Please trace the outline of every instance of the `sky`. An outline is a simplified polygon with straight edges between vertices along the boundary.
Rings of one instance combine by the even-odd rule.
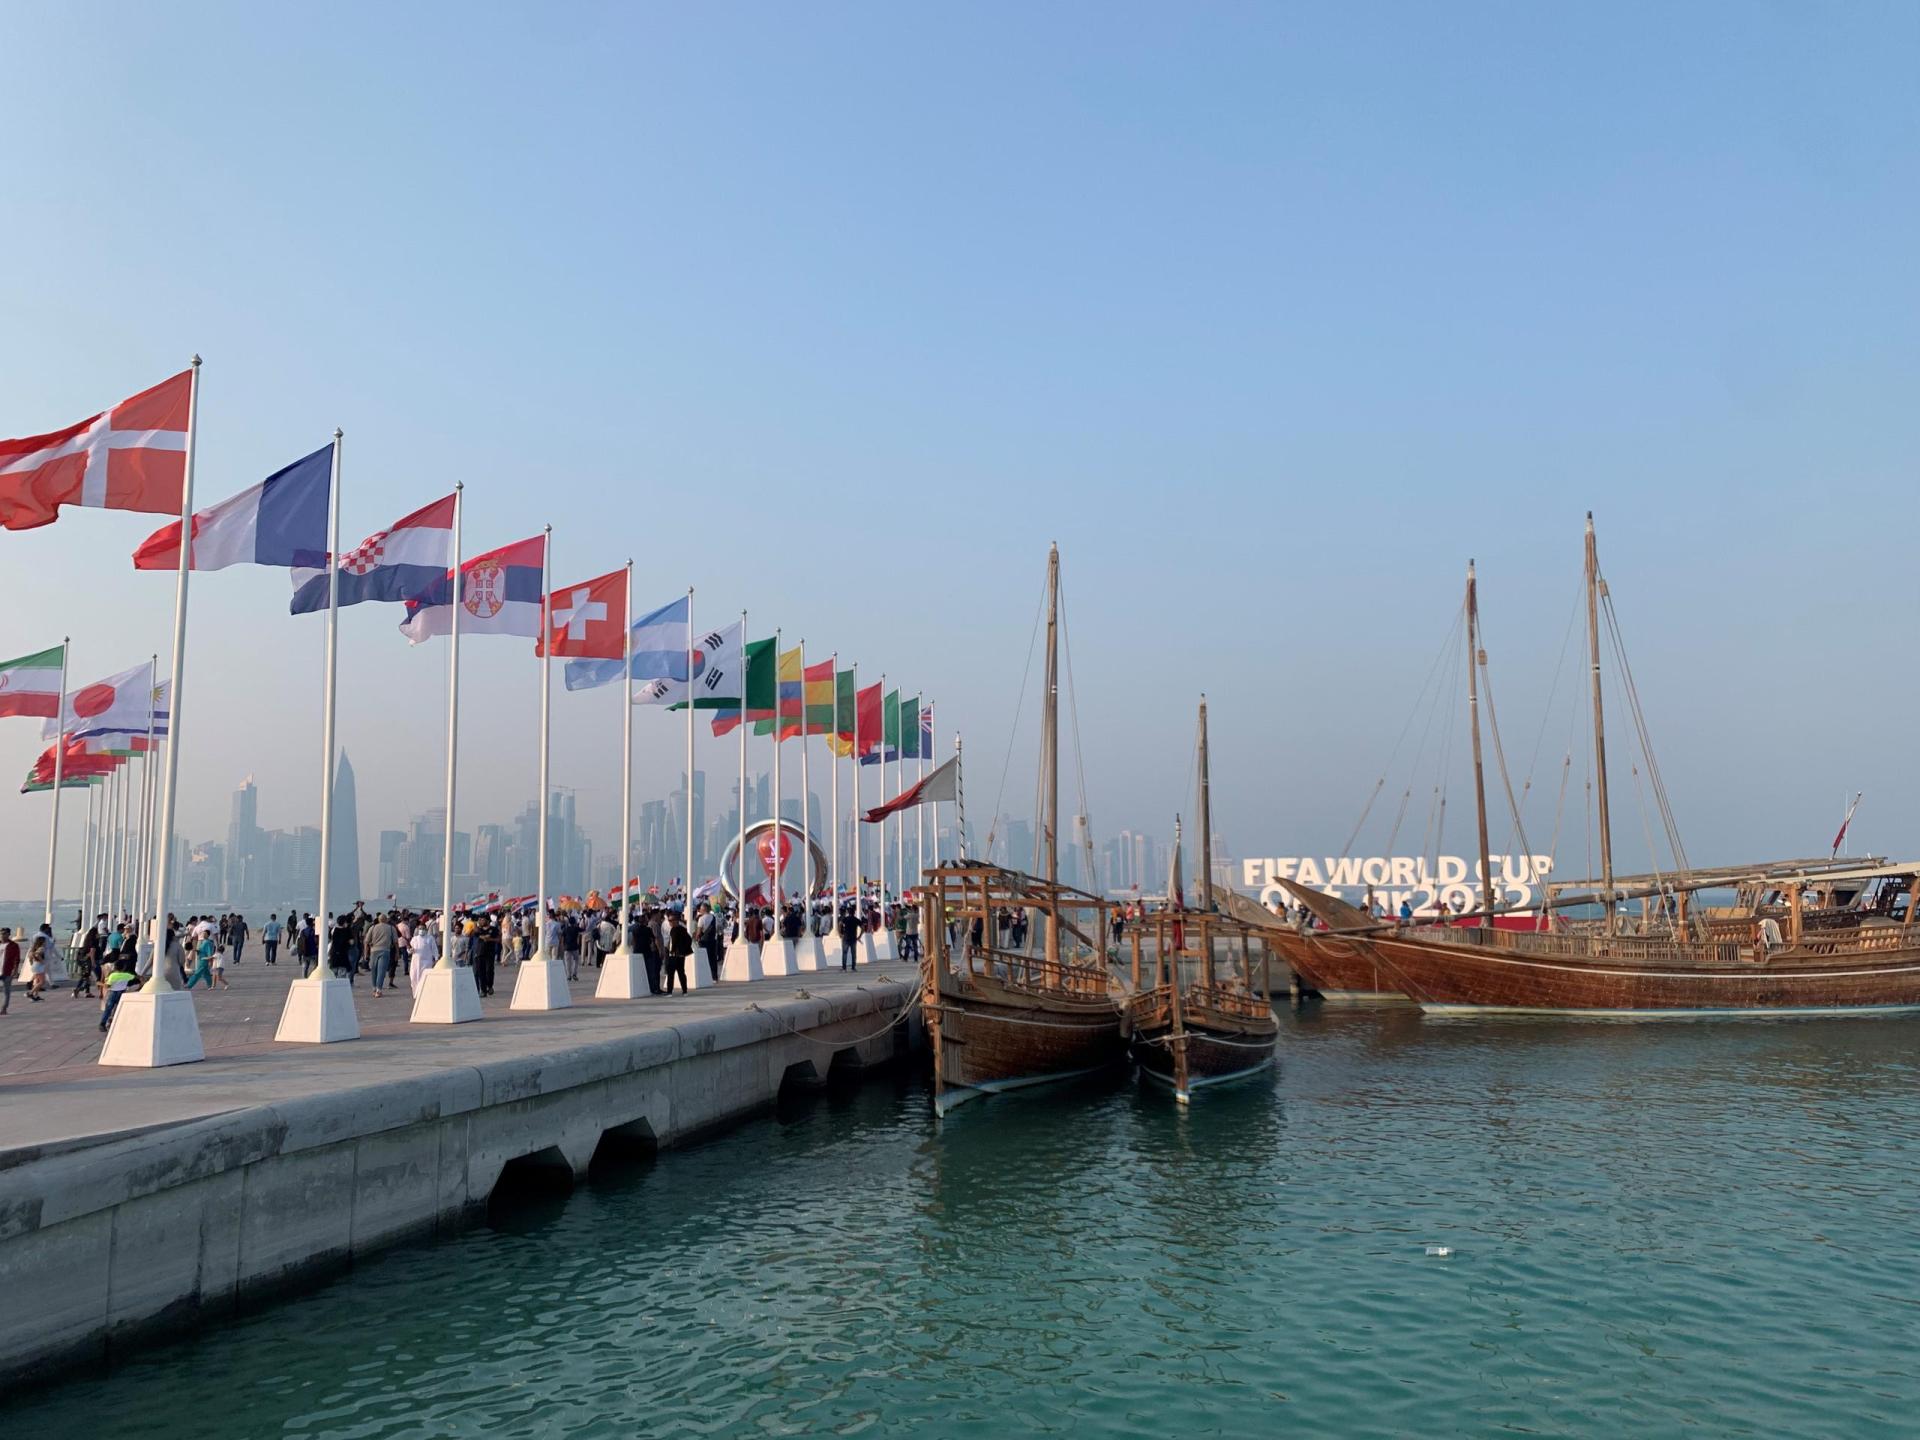
[[[1216,828],[1234,855],[1339,854],[1413,715],[1476,559],[1499,714],[1535,850],[1555,831],[1572,865],[1586,760],[1564,761],[1583,673],[1565,650],[1589,508],[1648,727],[1689,853],[1698,864],[1819,852],[1856,789],[1865,846],[1914,855],[1915,564],[1920,362],[1920,11],[1904,5],[1091,5],[47,6],[0,0],[0,436],[64,427],[204,357],[197,498],[211,504],[345,431],[342,534],[351,542],[465,481],[473,550],[552,527],[557,583],[636,563],[643,604],[695,587],[696,622],[738,616],[937,700],[941,748],[966,737],[970,818],[1031,809],[1037,679],[1017,712],[1049,541],[1061,546],[1086,797],[1096,842],[1126,827],[1166,837],[1191,802],[1194,705],[1209,695]],[[232,787],[252,773],[267,827],[317,820],[323,618],[286,615],[287,576],[251,566],[193,578],[181,726],[180,832],[223,839]],[[72,510],[50,528],[0,535],[0,652],[29,653],[70,634],[79,681],[169,650],[173,583],[126,558],[160,517]],[[340,736],[358,771],[362,838],[441,802],[444,642],[410,649],[386,606],[342,616]],[[535,795],[538,668],[527,641],[475,637],[464,649],[460,825],[507,819]],[[573,787],[598,849],[617,840],[618,699],[556,693],[554,783]],[[1446,851],[1471,849],[1461,744],[1386,786],[1424,793],[1397,833],[1376,805],[1358,853],[1416,853],[1434,785],[1448,784]],[[40,892],[47,798],[0,800],[0,896]],[[661,795],[680,774],[679,723],[646,711],[636,719],[636,795]],[[1644,861],[1648,813],[1622,760],[1613,779],[1622,868]],[[22,774],[41,743],[30,721],[0,723],[0,774]],[[734,746],[702,739],[701,768],[729,776]]]

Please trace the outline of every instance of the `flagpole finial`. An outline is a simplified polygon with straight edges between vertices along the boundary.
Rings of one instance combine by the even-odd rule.
[[[333,435],[335,442],[340,441],[343,437],[343,430],[337,425]]]
[[[200,367],[202,363],[202,357],[197,353],[192,355],[190,362],[191,367],[196,369]]]
[[[550,535],[552,530],[552,526],[550,523],[543,526],[543,533],[549,535]]]
[[[464,490],[464,481],[456,481],[455,490],[457,494]]]

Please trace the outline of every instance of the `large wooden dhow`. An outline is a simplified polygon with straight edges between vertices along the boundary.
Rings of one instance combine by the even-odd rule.
[[[936,1111],[942,1113],[977,1096],[1072,1078],[1122,1063],[1127,1055],[1120,1011],[1106,959],[1108,903],[1066,886],[991,865],[961,862],[926,871],[922,899],[922,999],[933,1064]],[[1026,913],[1039,931],[1040,950],[1006,948],[997,918],[1012,910]],[[957,942],[949,949],[947,925],[951,919]]]
[[[1594,763],[1601,871],[1599,891],[1584,897],[1600,910],[1595,923],[1555,921],[1534,932],[1497,929],[1490,923],[1495,906],[1483,877],[1480,910],[1469,923],[1391,927],[1370,935],[1364,942],[1425,1010],[1442,1013],[1506,1011],[1625,1016],[1855,1014],[1920,1009],[1920,929],[1915,928],[1915,889],[1920,863],[1875,867],[1857,874],[1826,869],[1768,879],[1747,888],[1754,900],[1730,913],[1700,914],[1689,902],[1701,891],[1727,881],[1693,874],[1682,862],[1677,877],[1644,894],[1638,934],[1624,933],[1622,905],[1629,897],[1614,876],[1600,651],[1601,582],[1592,519],[1588,516],[1585,552]],[[1482,877],[1489,875],[1485,791],[1480,760],[1479,714],[1469,691]],[[1477,608],[1470,566],[1467,611],[1469,646],[1474,646]],[[1650,778],[1659,791],[1657,769],[1649,760]],[[1637,701],[1629,710],[1638,725]]]
[[[923,1005],[934,1064],[935,1106],[939,1114],[975,1096],[1065,1079],[1125,1061],[1121,1008],[1108,962],[1110,904],[1059,882],[1058,707],[1060,669],[1059,552],[1051,546],[1047,570],[1045,665],[1039,773],[1041,877],[967,860],[926,872],[923,897]],[[1021,945],[1010,946],[998,924],[1002,914],[1025,916]],[[959,941],[949,953],[945,929],[951,920]]]

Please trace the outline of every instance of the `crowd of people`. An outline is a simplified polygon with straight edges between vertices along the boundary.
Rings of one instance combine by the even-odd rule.
[[[697,901],[690,926],[679,897],[649,897],[628,907],[626,946],[643,961],[650,994],[688,993],[688,965],[703,956],[711,979],[719,980],[727,943],[742,936],[756,945],[778,936],[796,940],[810,933],[827,942],[838,938],[841,969],[856,968],[863,937],[891,928],[902,960],[920,955],[918,908],[884,897],[738,906],[718,899]],[[359,902],[329,922],[293,908],[265,920],[258,933],[264,965],[277,966],[283,953],[308,977],[320,966],[352,983],[367,975],[373,996],[383,998],[397,990],[403,977],[410,994],[440,958],[442,915],[436,910],[397,908],[374,910]],[[70,999],[96,999],[104,1033],[122,995],[145,984],[153,974],[150,947],[140,945],[134,917],[99,914],[90,924],[79,914],[63,946],[47,923],[31,936],[0,927],[0,1016],[9,1013],[15,987],[23,983],[28,1001],[39,1004],[64,972]],[[500,970],[544,952],[564,963],[569,980],[579,980],[583,965],[602,966],[621,944],[621,908],[614,902],[587,908],[553,906],[538,920],[531,905],[456,908],[451,928],[452,964],[470,967],[481,996],[493,995]],[[227,969],[241,964],[255,932],[242,914],[169,916],[164,955],[170,980],[178,988],[229,989]]]

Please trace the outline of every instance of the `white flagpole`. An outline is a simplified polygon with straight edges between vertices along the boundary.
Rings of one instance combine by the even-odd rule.
[[[445,793],[445,816],[443,846],[443,911],[441,919],[441,950],[435,968],[447,971],[454,970],[451,942],[453,934],[452,896],[452,873],[455,826],[458,718],[460,614],[464,606],[462,565],[463,561],[462,539],[463,483],[456,483],[453,520],[452,611],[449,641],[449,664]],[[543,835],[546,816],[542,814],[541,820]]]
[[[190,565],[192,549],[192,500],[196,452],[200,357],[195,355],[192,361],[181,520],[182,529],[177,573],[173,644],[171,662],[169,739],[167,761],[161,786],[158,840],[161,847],[155,869],[153,923],[149,935],[153,959],[151,980],[140,993],[168,994],[173,989],[168,975],[166,936],[173,834],[175,830],[180,725],[184,706],[184,657]]]
[[[130,765],[123,759],[115,768],[116,788],[116,820],[114,832],[114,851],[111,875],[113,889],[112,916],[116,925],[125,911],[128,898],[126,884],[128,851],[130,838]]]
[[[803,903],[810,912],[813,894],[817,881],[813,874],[811,856],[810,769],[806,677],[805,644],[803,636],[799,643],[800,659],[800,687],[802,759]],[[807,934],[811,935],[811,920],[809,915]]]
[[[102,1064],[153,1067],[201,1060],[205,1056],[193,1001],[175,989],[170,978],[166,923],[178,784],[178,744],[170,744],[160,802],[160,831],[164,838],[158,859],[148,943],[152,974],[142,990],[122,993],[98,1061]],[[170,737],[177,742],[184,703],[184,674],[189,577],[193,550],[193,507],[201,359],[196,354],[191,361],[183,470],[170,689],[171,701]],[[150,710],[154,675],[148,676]]]
[[[334,793],[337,655],[338,631],[339,526],[342,432],[338,427],[334,433],[329,496],[328,603],[323,694],[323,760],[318,891],[319,941],[324,948],[330,922],[331,849]],[[332,972],[323,963],[315,971],[323,979]]]
[[[687,717],[685,743],[686,765],[684,780],[685,864],[683,887],[683,917],[689,932],[694,928],[693,864],[696,841],[693,810],[695,778],[695,716],[693,680],[694,644],[693,618],[691,608],[694,587],[689,586],[687,620],[687,674],[686,681]],[[699,969],[698,962],[690,957],[688,964],[689,982],[693,981]]]
[[[932,708],[930,700],[915,718],[915,744],[919,762],[916,773],[916,782],[924,781],[927,773],[927,743],[925,738],[931,727],[920,724],[923,714],[930,719]],[[915,808],[916,822],[916,877],[924,877],[926,866],[925,843],[926,833],[924,805]]]
[[[93,836],[96,820],[98,786],[89,782],[87,812],[83,833],[82,876],[80,888],[80,905],[83,921],[91,924],[93,913],[91,906],[93,871]]]
[[[143,769],[142,847],[141,880],[138,899],[139,914],[144,917],[148,912],[153,894],[155,855],[154,821],[157,796],[156,767],[160,757],[155,745],[166,747],[169,743],[166,737],[158,737],[150,743],[148,759]]]
[[[885,731],[887,684],[886,672],[882,672],[880,679],[881,732],[878,738],[879,770],[879,798],[882,805],[887,801],[887,760]],[[877,827],[878,891],[878,903],[884,913],[888,865],[887,822],[884,816]]]
[[[781,676],[782,629],[776,626],[774,651],[775,665],[775,703],[772,729],[773,751],[773,791],[772,800],[774,873],[772,877],[775,934],[779,933],[781,913],[784,908],[784,866],[781,859],[780,847],[783,792],[781,762],[783,719],[780,690]]]
[[[56,712],[55,756],[47,868],[44,920],[50,927],[54,917],[57,849],[59,833],[59,815],[64,775],[63,766],[65,740],[66,694],[70,637],[63,637],[61,670]]]
[[[746,631],[747,613],[744,608],[741,613],[741,658],[740,691],[738,829],[736,860],[736,878],[735,901],[738,909],[741,941],[745,943],[745,841],[747,822],[747,788],[746,651]]]
[[[551,524],[543,529],[541,680],[540,719],[539,804],[540,820],[537,845],[536,920],[535,964],[545,963],[560,958],[548,953],[546,939],[548,904],[547,872],[550,792],[550,665],[553,642],[550,570]]]
[[[151,858],[151,803],[156,717],[155,691],[159,688],[157,683],[149,691],[149,717],[146,735],[146,745],[142,754],[140,799],[136,823],[135,875],[132,898],[135,915],[144,915],[149,889]],[[150,667],[157,682],[157,654],[150,659]]]
[[[834,742],[838,737],[838,713],[837,708],[838,686],[837,651],[832,657],[834,718],[833,727],[829,733],[829,751],[828,758],[831,786],[831,836],[830,875],[835,919],[837,924],[838,896],[841,875],[840,862],[840,824],[837,752]]]
[[[108,776],[108,805],[103,850],[104,872],[102,892],[111,927],[118,914],[118,892],[116,876],[124,788],[121,782],[122,767],[117,764]]]
[[[631,863],[631,803],[632,705],[630,696],[633,615],[632,594],[633,560],[626,561],[623,615],[623,682],[621,689],[623,704],[621,847],[619,882],[621,886],[621,935],[616,953],[624,965],[632,953],[629,945],[631,897],[630,878],[627,873]]]
[[[854,697],[854,733],[851,774],[851,802],[852,810],[850,831],[853,889],[856,916],[860,913],[864,892],[862,869],[862,832],[859,776],[861,765],[860,739],[861,735],[857,661],[852,666]]]

